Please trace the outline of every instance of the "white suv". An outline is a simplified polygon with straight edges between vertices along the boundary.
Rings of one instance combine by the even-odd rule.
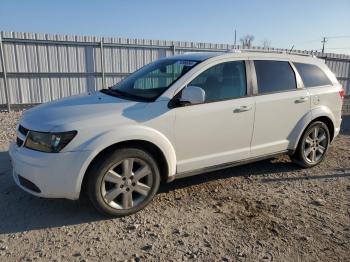
[[[115,216],[129,215],[145,207],[157,193],[161,180],[170,182],[175,179],[287,153],[294,162],[304,167],[313,167],[323,160],[330,143],[339,133],[341,121],[341,108],[344,91],[334,75],[320,59],[307,56],[253,52],[229,52],[225,53],[194,53],[164,58],[145,66],[114,86],[100,91],[68,98],[38,106],[25,112],[18,125],[17,140],[10,148],[15,182],[24,190],[42,197],[77,199],[84,190],[96,208],[103,213]]]

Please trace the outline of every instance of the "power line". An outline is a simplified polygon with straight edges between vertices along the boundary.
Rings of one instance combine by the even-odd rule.
[[[350,49],[350,45],[349,47],[330,47],[326,49],[332,49],[330,50],[337,49]]]
[[[322,44],[322,54],[324,54],[325,47],[325,43],[328,42],[329,39],[344,38],[350,38],[350,35],[342,35],[338,36],[331,36],[323,37],[321,42]],[[331,49],[348,49],[346,48],[328,48]]]
[[[350,38],[350,35],[344,35],[340,36],[329,36],[325,38]]]
[[[321,38],[311,40],[301,41],[303,42],[298,42],[295,44],[300,44],[309,43],[318,42],[323,39],[323,37]],[[324,36],[327,38],[325,39],[341,38],[350,38],[350,35],[340,35],[338,36]]]
[[[306,41],[298,42],[295,44],[300,44],[309,43],[318,42],[321,40],[319,39],[313,39],[315,40],[310,40]]]

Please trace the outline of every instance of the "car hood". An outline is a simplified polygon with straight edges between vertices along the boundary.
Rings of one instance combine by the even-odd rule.
[[[87,125],[100,125],[106,123],[114,124],[127,119],[125,111],[130,112],[144,108],[146,103],[131,101],[97,92],[96,92],[75,96],[43,104],[28,110],[24,113],[20,122],[23,126],[31,130],[47,132],[52,131],[58,132],[82,128]]]

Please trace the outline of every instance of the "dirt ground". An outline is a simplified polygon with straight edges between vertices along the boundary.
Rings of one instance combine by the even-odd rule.
[[[74,201],[55,199],[42,199],[30,195],[15,186],[10,174],[11,169],[7,150],[9,142],[15,135],[15,124],[21,112],[15,113],[0,113],[0,261],[179,261],[346,261],[350,261],[350,117],[345,117],[342,133],[333,143],[324,162],[313,169],[301,169],[291,163],[286,156],[180,180],[163,186],[153,202],[144,210],[132,216],[116,219],[107,219],[98,214],[86,200]]]

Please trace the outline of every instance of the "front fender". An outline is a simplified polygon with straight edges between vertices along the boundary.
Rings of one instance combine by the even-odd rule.
[[[174,176],[176,172],[176,156],[175,151],[170,141],[165,135],[154,129],[146,126],[137,126],[129,125],[116,128],[102,133],[90,139],[81,145],[80,150],[85,151],[91,151],[91,153],[82,167],[78,177],[76,186],[77,192],[80,192],[81,187],[84,176],[88,167],[94,158],[101,152],[106,148],[117,143],[122,142],[134,140],[141,140],[149,142],[153,144],[159,148],[163,153],[167,162],[168,168],[168,177],[170,178]]]

